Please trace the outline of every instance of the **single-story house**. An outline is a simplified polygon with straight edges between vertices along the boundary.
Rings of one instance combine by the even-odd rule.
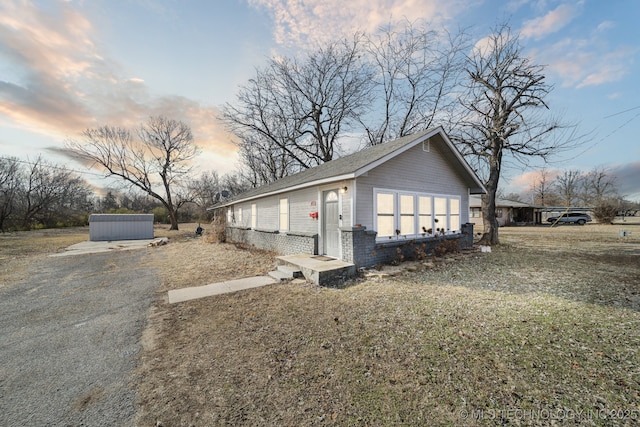
[[[522,202],[498,198],[496,198],[496,216],[499,226],[522,225],[540,224],[541,220],[541,213],[539,207]],[[483,226],[482,207],[482,203],[481,196],[473,194],[470,198],[470,222],[477,226]]]
[[[270,184],[247,191],[221,206],[226,209],[227,240],[247,243],[263,249],[272,250],[284,255],[303,254],[317,254],[352,263],[357,267],[367,267],[391,261],[402,251],[420,246],[422,250],[432,248],[446,240],[458,239],[464,248],[473,244],[473,225],[469,223],[469,194],[484,194],[485,190],[480,180],[442,129],[438,127],[365,149],[278,180]]]

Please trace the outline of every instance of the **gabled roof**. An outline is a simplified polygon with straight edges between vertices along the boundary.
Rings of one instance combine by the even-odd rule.
[[[246,191],[230,201],[222,205],[221,207],[266,196],[347,179],[352,179],[364,174],[383,163],[430,138],[439,134],[445,143],[445,145],[459,162],[470,183],[474,185],[472,193],[480,194],[486,192],[478,177],[449,139],[441,127],[437,127],[399,138],[395,140],[367,148],[349,155],[333,160],[295,174],[280,179],[272,183]]]

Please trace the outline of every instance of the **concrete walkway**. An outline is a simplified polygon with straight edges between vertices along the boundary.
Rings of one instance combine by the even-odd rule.
[[[129,240],[107,241],[85,241],[70,246],[65,249],[65,252],[51,254],[50,257],[62,257],[87,254],[91,254],[109,252],[113,251],[132,250],[144,248],[150,246],[158,246],[167,243],[168,239],[166,238],[157,238],[155,239]]]
[[[274,284],[277,280],[269,276],[257,276],[240,279],[226,281],[202,286],[185,288],[168,291],[168,299],[171,304],[200,298],[210,296],[217,295]]]

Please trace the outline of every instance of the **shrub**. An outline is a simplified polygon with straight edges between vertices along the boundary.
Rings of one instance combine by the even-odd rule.
[[[615,218],[618,208],[610,203],[605,202],[601,202],[593,209],[593,213],[596,220],[601,223],[612,223]]]
[[[167,208],[161,207],[157,207],[153,208],[152,213],[154,216],[154,222],[157,223],[168,224],[171,222],[170,221]]]
[[[206,241],[210,243],[222,243],[226,242],[226,221],[224,215],[217,215],[211,223],[211,231],[206,233]]]

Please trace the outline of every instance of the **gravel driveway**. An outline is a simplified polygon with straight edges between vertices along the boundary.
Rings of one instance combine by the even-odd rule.
[[[148,250],[136,250],[57,258],[42,258],[30,266],[28,278],[0,289],[0,426],[131,426],[135,410],[134,371],[141,346],[140,338],[159,280],[152,268],[140,266]]]

